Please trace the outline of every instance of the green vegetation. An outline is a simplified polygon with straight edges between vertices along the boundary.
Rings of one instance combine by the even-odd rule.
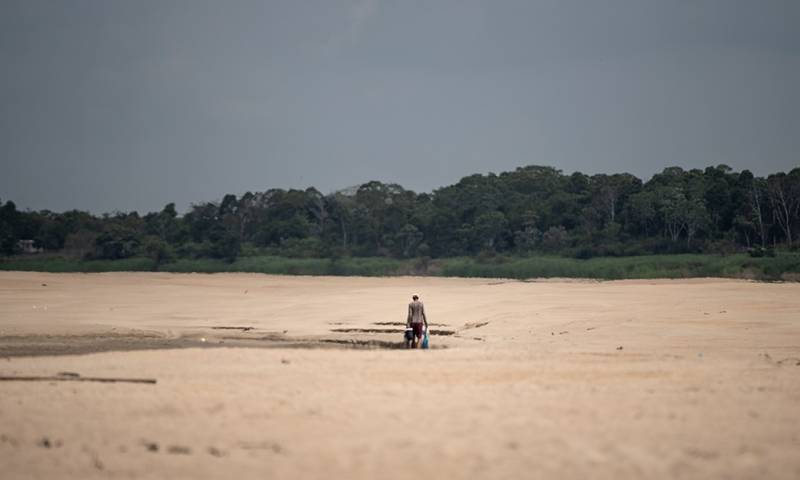
[[[441,273],[445,276],[468,277],[491,277],[525,279],[558,277],[603,279],[607,280],[624,279],[715,277],[741,278],[763,280],[800,280],[800,254],[787,253],[773,257],[755,258],[742,254],[727,256],[689,254],[594,258],[585,260],[557,257],[502,258],[489,262],[482,262],[472,258],[450,259],[444,264]]]
[[[676,277],[707,275],[775,279],[796,274],[796,253],[800,234],[800,168],[761,177],[721,165],[703,170],[670,167],[645,182],[630,174],[588,175],[577,172],[567,175],[552,167],[529,166],[498,174],[472,175],[429,193],[416,193],[397,185],[374,181],[325,196],[317,190],[274,189],[237,196],[228,194],[221,201],[194,204],[185,215],[179,215],[172,203],[152,213],[125,212],[96,216],[86,212],[19,211],[11,200],[0,204],[0,267],[60,271],[156,270],[214,272],[218,271],[350,275],[433,274],[464,276],[629,278]],[[25,259],[19,253],[42,248],[48,257]]]
[[[209,259],[181,260],[161,266],[161,270],[173,272],[202,272],[206,273],[227,272],[246,272],[297,275],[330,275],[353,276],[381,276],[402,274],[409,262],[400,260],[383,258],[350,258],[337,260],[313,258],[292,258],[268,256],[242,257],[231,263],[219,260]]]
[[[51,256],[44,257],[30,256],[0,259],[0,270],[37,271],[59,273],[75,272],[86,273],[111,272],[134,271],[153,271],[153,261],[146,258],[130,258],[122,260],[88,260]]]
[[[157,271],[180,273],[204,273],[243,272],[297,275],[377,276],[397,275],[423,273],[415,268],[418,262],[411,260],[400,260],[380,257],[366,258],[327,259],[309,258],[292,258],[268,256],[242,257],[232,262],[216,259],[205,258],[193,259],[177,259],[169,263],[155,264],[153,259],[142,257],[111,261],[107,260],[86,260],[58,257],[43,258],[34,256],[18,257],[0,259],[0,270],[13,271],[39,271],[59,273],[74,272]]]
[[[785,252],[772,257],[754,258],[743,253],[727,256],[694,254],[658,255],[631,257],[606,257],[583,260],[553,256],[509,257],[502,256],[480,257],[457,257],[429,261],[388,259],[380,257],[331,259],[293,258],[269,256],[242,257],[232,262],[216,259],[181,259],[158,265],[159,271],[189,273],[245,272],[298,275],[371,276],[416,275],[526,279],[533,278],[587,278],[608,280],[630,279],[712,277],[741,278],[759,280],[800,280],[800,253]],[[156,266],[151,258],[135,258],[117,261],[52,258],[44,260],[33,257],[0,260],[0,270],[63,272],[146,271],[154,270]]]

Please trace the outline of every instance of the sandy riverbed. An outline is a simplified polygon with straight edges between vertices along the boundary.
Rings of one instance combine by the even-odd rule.
[[[243,274],[191,275],[124,273],[86,275],[0,272],[0,376],[50,376],[69,371],[85,377],[150,378],[157,384],[102,383],[67,381],[0,381],[0,478],[21,478],[727,478],[800,478],[800,284],[769,284],[714,279],[604,282],[572,281],[522,282],[479,279],[286,277]],[[396,350],[409,296],[420,293],[432,322],[434,351]]]

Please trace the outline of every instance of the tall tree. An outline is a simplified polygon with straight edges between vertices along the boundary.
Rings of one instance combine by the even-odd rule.
[[[773,217],[783,232],[788,244],[791,245],[793,241],[792,231],[796,220],[800,211],[800,168],[792,170],[789,174],[779,173],[771,175],[767,178],[767,190],[773,213]]]

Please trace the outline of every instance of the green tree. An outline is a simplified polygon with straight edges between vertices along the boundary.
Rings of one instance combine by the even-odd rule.
[[[17,245],[19,238],[18,227],[20,215],[16,208],[16,205],[11,201],[7,201],[4,205],[0,206],[0,253],[7,255],[11,255],[17,252],[18,248]]]
[[[415,255],[417,247],[420,245],[423,239],[423,234],[415,225],[407,224],[396,234],[396,243],[399,247],[399,252],[401,256],[407,258]]]
[[[128,226],[120,223],[111,224],[97,237],[95,242],[96,248],[96,257],[101,259],[116,260],[132,257],[137,253],[140,242],[136,231]]]
[[[158,236],[151,235],[146,237],[145,236],[141,245],[141,249],[147,257],[153,260],[154,270],[158,270],[161,265],[171,259],[174,253],[170,245]]]
[[[779,173],[771,175],[767,178],[767,191],[775,222],[781,229],[788,245],[793,245],[793,232],[794,226],[800,213],[800,168],[796,168],[788,174],[783,173]]]
[[[507,221],[503,213],[496,211],[480,214],[475,221],[475,232],[480,242],[482,247],[490,250],[494,250],[496,245],[500,245],[507,226]]]

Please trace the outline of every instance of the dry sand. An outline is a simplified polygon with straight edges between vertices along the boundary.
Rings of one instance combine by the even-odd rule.
[[[72,371],[84,377],[156,378],[157,384],[0,381],[0,478],[598,478],[800,478],[800,284],[771,284],[721,280],[587,282],[583,281],[516,282],[480,279],[288,277],[242,274],[190,275],[125,273],[103,274],[56,274],[0,272],[0,376],[50,376]],[[419,293],[439,334],[432,337],[433,351],[388,350],[401,340],[395,323],[403,321],[410,294]]]

